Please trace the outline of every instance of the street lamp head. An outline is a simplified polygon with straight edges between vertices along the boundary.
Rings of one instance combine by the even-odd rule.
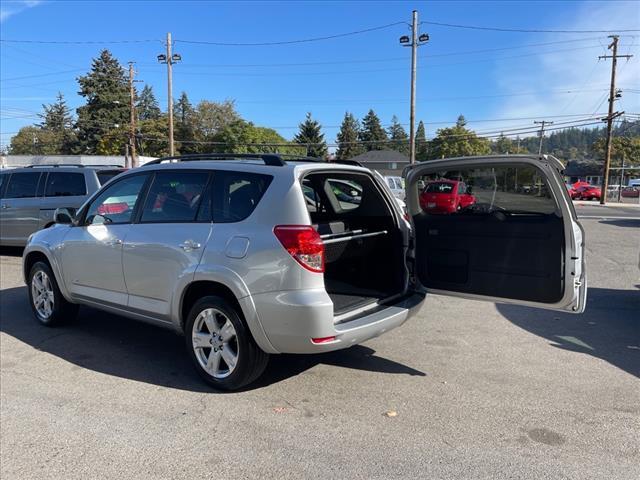
[[[171,58],[172,62],[177,62],[181,61],[181,55],[179,54],[173,54]]]
[[[429,40],[429,35],[427,34],[421,34],[418,39],[420,43],[421,42],[428,42]]]
[[[158,62],[163,63],[165,63],[167,59],[166,55],[165,54],[161,54],[157,56],[157,58]]]
[[[410,40],[409,36],[401,36],[399,40],[400,43],[403,44],[407,44],[411,41]]]

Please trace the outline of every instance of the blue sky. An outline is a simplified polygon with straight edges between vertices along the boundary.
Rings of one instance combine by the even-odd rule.
[[[183,61],[174,67],[174,96],[185,90],[194,104],[201,99],[215,100],[234,99],[241,116],[259,125],[276,128],[285,138],[291,138],[308,110],[324,125],[327,141],[333,141],[345,111],[350,111],[360,118],[372,107],[386,125],[395,113],[403,124],[408,124],[410,49],[399,46],[398,37],[409,33],[408,26],[403,24],[361,34],[324,41],[272,46],[222,46],[185,43],[191,41],[238,43],[285,41],[338,34],[410,20],[413,8],[419,11],[421,21],[534,30],[601,30],[640,29],[640,2],[482,2],[327,2],[207,2],[131,1],[111,2],[1,1],[1,39],[96,42],[91,44],[62,44],[0,43],[0,72],[1,142],[6,145],[14,131],[32,122],[42,103],[51,103],[60,90],[72,108],[82,104],[75,79],[89,68],[92,58],[104,47],[110,49],[124,66],[128,60],[137,62],[138,78],[153,87],[159,102],[166,108],[166,69],[155,61],[167,32],[171,31]],[[557,123],[581,117],[557,117],[605,112],[610,61],[598,61],[598,55],[606,54],[607,39],[605,33],[523,33],[463,29],[424,24],[420,28],[432,38],[418,50],[417,118],[426,121],[428,136],[463,113],[477,132],[491,132],[529,126],[533,117],[555,119]],[[640,109],[639,32],[621,36],[620,52],[637,55],[629,62],[619,62],[618,83],[625,93],[617,109],[638,113]],[[123,40],[151,40],[138,43],[100,43]]]

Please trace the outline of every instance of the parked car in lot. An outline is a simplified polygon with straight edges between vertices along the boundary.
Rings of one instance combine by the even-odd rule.
[[[640,195],[640,186],[630,186],[626,187],[623,187],[621,194],[622,197],[631,198],[638,198]]]
[[[590,185],[585,186],[581,186],[576,189],[574,194],[571,198],[578,200],[599,200],[601,197],[601,188]]]
[[[395,197],[403,201],[405,200],[405,190],[403,180],[400,176],[383,176],[387,184]]]
[[[442,179],[440,180],[428,182],[420,195],[420,204],[423,210],[433,213],[454,213],[475,204],[476,198],[470,193],[471,189],[464,182],[453,180]]]
[[[407,179],[407,222],[387,185],[367,168],[263,154],[212,154],[158,159],[118,177],[95,193],[74,215],[61,208],[56,211],[57,225],[31,235],[23,255],[23,270],[35,319],[49,327],[75,316],[79,303],[184,332],[187,352],[201,378],[219,389],[237,389],[259,378],[272,353],[318,353],[346,348],[382,334],[404,323],[418,308],[428,290],[442,294],[575,312],[583,311],[586,298],[583,231],[559,175],[563,165],[552,157],[490,157],[438,160],[410,167]],[[469,214],[433,215],[421,210],[417,182],[435,172],[468,170],[468,175],[507,168],[530,169],[548,184],[549,198],[524,198],[496,195],[492,205]],[[345,184],[361,194],[339,198]]]
[[[88,197],[115,176],[126,170],[120,167],[106,166],[58,165],[19,168],[0,172],[0,246],[25,246],[28,236],[38,230],[53,225],[54,221],[53,215],[56,208],[62,207],[73,211],[81,206]]]

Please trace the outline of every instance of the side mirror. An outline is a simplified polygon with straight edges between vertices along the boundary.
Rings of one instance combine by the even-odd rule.
[[[54,222],[57,224],[73,224],[73,215],[68,208],[57,208],[54,212]]]

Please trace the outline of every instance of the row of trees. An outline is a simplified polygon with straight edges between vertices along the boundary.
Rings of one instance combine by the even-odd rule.
[[[84,104],[77,108],[75,117],[60,93],[53,104],[43,106],[40,123],[23,128],[12,138],[9,150],[11,154],[94,154],[111,155],[124,154],[130,131],[129,84],[124,69],[108,50],[104,50],[93,60],[90,72],[78,78],[79,95],[84,98]],[[197,153],[214,151],[243,152],[275,151],[322,157],[329,155],[321,124],[308,113],[291,142],[272,129],[258,126],[242,118],[232,101],[214,102],[203,100],[193,105],[184,91],[174,105],[174,128],[177,150],[181,153]],[[466,119],[461,115],[454,126],[439,129],[433,139],[427,141],[424,123],[419,122],[416,132],[416,156],[419,161],[445,157],[477,155],[492,153],[533,153],[538,151],[539,137],[527,137],[515,141],[503,135],[493,141],[480,137],[466,126]],[[393,149],[408,155],[409,146],[408,135],[396,116],[392,117],[390,125],[385,129],[375,111],[370,110],[361,120],[346,111],[337,137],[336,159],[346,160],[369,150]],[[136,142],[138,151],[142,155],[159,156],[168,154],[168,118],[160,107],[151,86],[146,85],[135,97],[137,120]],[[552,132],[545,141],[545,150],[563,159],[602,158],[604,128],[587,129],[570,128]],[[614,160],[623,155],[631,162],[639,157],[637,150],[640,139],[640,123],[624,123],[617,128],[618,137],[614,144]]]

